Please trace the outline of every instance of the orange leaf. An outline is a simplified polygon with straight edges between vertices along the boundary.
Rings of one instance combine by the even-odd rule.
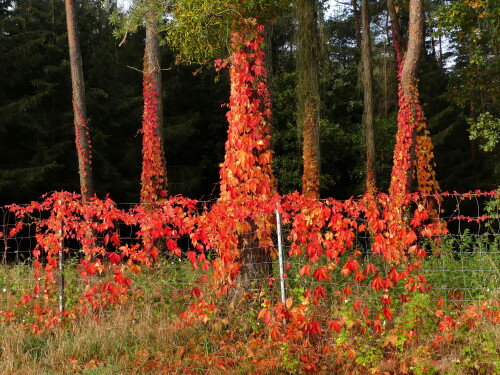
[[[302,266],[299,272],[300,276],[303,276],[305,274],[308,276],[310,276],[310,266],[311,265],[307,264],[303,266]]]
[[[328,271],[326,267],[323,266],[318,268],[314,271],[313,276],[320,282],[323,280],[329,281],[331,280],[331,276],[328,273]]]

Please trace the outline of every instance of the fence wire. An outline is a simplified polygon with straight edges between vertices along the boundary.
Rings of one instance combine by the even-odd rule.
[[[500,205],[494,199],[490,201],[484,195],[468,194],[451,194],[445,196],[438,211],[440,215],[439,219],[447,223],[448,234],[442,235],[439,243],[431,243],[427,238],[419,238],[418,242],[426,249],[427,254],[422,271],[432,289],[432,299],[459,303],[498,298],[500,293]],[[42,214],[25,218],[22,229],[15,235],[9,235],[19,224],[15,215],[6,207],[0,207],[1,222],[0,230],[3,234],[0,240],[0,258],[5,267],[0,279],[0,308],[27,291],[26,285],[32,285],[31,281],[35,281],[29,265],[33,261],[32,253],[37,243],[35,221],[40,219]],[[277,302],[291,296],[300,299],[304,290],[313,289],[319,284],[313,277],[299,276],[299,270],[310,261],[307,257],[289,256],[290,250],[289,226],[282,225],[279,217],[272,235],[273,246],[265,249],[259,248],[273,253],[271,266],[273,278],[263,277],[252,281],[257,285],[269,285],[268,291]],[[197,285],[201,271],[194,271],[184,252],[192,250],[190,240],[186,237],[179,240],[182,257],[164,255],[164,260],[150,270],[152,279],[158,266],[170,268],[168,273],[157,272],[158,281],[167,291],[184,286],[186,291]],[[358,233],[352,247],[363,254],[358,261],[361,269],[375,260],[376,256],[370,252],[372,238],[368,235]],[[63,246],[68,249],[65,273],[75,272],[76,265],[83,255],[80,244],[67,238]],[[380,294],[374,292],[369,283],[350,283],[352,297],[364,301],[369,301],[380,298]],[[118,228],[121,243],[140,244],[140,239],[137,234],[139,227],[120,224]],[[346,279],[338,272],[332,272],[332,280],[323,280],[321,284],[333,296],[346,286]],[[75,276],[68,275],[65,283],[73,283],[64,292],[65,298],[72,299],[72,293],[79,296],[86,285],[75,280]],[[282,265],[277,251],[282,246]],[[326,260],[319,259],[317,265],[327,264]],[[278,228],[282,232],[281,243],[278,237]],[[203,202],[206,206],[214,202]],[[331,303],[323,299],[320,303]],[[127,204],[120,208],[132,207]]]

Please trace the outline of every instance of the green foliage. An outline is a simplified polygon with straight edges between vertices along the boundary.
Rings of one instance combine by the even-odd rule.
[[[28,1],[20,0],[10,4],[2,3],[5,8],[0,23],[0,102],[0,196],[10,201],[23,199],[27,192],[38,195],[45,191],[57,188],[47,183],[59,173],[66,174],[68,181],[76,181],[76,154],[74,171],[65,167],[65,161],[72,161],[68,155],[71,145],[71,102],[64,99],[71,97],[70,75],[67,60],[67,42],[65,34],[64,2],[60,1],[32,3]],[[62,184],[59,188],[69,185]]]
[[[486,112],[479,115],[475,121],[472,119],[468,121],[470,125],[469,131],[470,133],[470,139],[477,139],[479,138],[484,139],[485,143],[480,145],[480,148],[484,151],[489,152],[493,151],[496,146],[500,141],[500,119],[495,117],[488,112]]]
[[[147,20],[156,24],[169,23],[169,16],[172,10],[173,2],[172,0],[163,1],[153,0],[132,0],[127,11],[125,12],[121,9],[117,7],[115,2],[107,3],[106,8],[109,12],[108,17],[111,24],[114,27],[113,34],[116,38],[125,40],[128,33],[136,33],[140,28],[144,26],[146,20]]]
[[[494,331],[486,330],[480,330],[471,335],[470,330],[463,326],[458,333],[458,340],[462,341],[461,351],[453,361],[455,371],[462,373],[468,373],[473,372],[479,374],[499,373],[500,369],[500,355],[498,343],[498,338]]]
[[[247,1],[233,0],[177,0],[172,10],[172,18],[170,23],[164,25],[165,41],[179,51],[179,57],[184,61],[199,63],[211,63],[214,59],[227,57],[230,51],[231,33],[239,29],[247,19],[256,19],[257,23],[266,24],[288,3],[282,0],[267,0],[263,1],[251,0]]]
[[[498,82],[493,78],[498,71],[499,61],[495,55],[500,43],[499,32],[498,4],[496,0],[469,0],[465,1],[456,1],[444,3],[435,14],[435,23],[438,35],[445,35],[453,41],[459,52],[458,69],[453,72],[451,101],[463,106],[471,103],[477,108],[484,105],[480,97],[490,96],[493,102],[498,99],[499,91]]]

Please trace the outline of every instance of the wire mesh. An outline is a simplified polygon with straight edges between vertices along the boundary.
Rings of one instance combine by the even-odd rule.
[[[438,220],[446,221],[448,233],[440,236],[439,241],[432,241],[420,236],[417,241],[427,252],[422,271],[432,289],[431,295],[434,300],[442,299],[451,302],[471,302],[496,297],[500,291],[500,211],[498,202],[484,194],[454,194],[444,195],[440,203]],[[8,207],[0,207],[1,221],[0,256],[5,269],[0,278],[0,309],[28,291],[30,283],[35,281],[29,266],[33,260],[32,254],[37,243],[35,222],[41,219],[44,213],[36,213],[23,217],[22,228],[13,235],[10,233],[20,226],[20,221]],[[305,290],[312,290],[319,285],[315,277],[299,276],[299,270],[310,261],[306,256],[290,256],[291,244],[289,225],[282,225],[282,237],[284,274],[280,274],[279,258],[277,254],[278,244],[277,228],[273,226],[272,246],[247,246],[248,250],[259,249],[272,254],[271,268],[273,273],[272,277],[264,276],[251,280],[256,285],[266,285],[268,295],[277,301],[281,300],[280,279],[284,278],[286,297],[293,296],[299,299]],[[186,255],[186,251],[196,251],[187,234],[177,240],[181,251],[181,257],[173,256],[166,252],[162,254],[163,260],[148,271],[154,280],[155,271],[166,291],[182,289],[186,292],[199,285],[199,281],[205,271],[193,268]],[[66,277],[66,298],[71,300],[82,294],[86,285],[78,280],[77,262],[83,257],[81,243],[68,237],[63,244],[67,250],[65,271]],[[345,276],[335,269],[330,280],[323,280],[321,284],[331,296],[336,296],[348,284],[352,290],[352,298],[368,301],[380,299],[380,293],[376,293],[368,283],[348,283]],[[371,251],[372,238],[365,233],[358,233],[349,251],[360,251],[359,267],[363,268],[377,259]],[[139,226],[116,223],[116,230],[119,234],[121,244],[140,245]],[[257,230],[248,234],[254,237],[263,237],[268,235]],[[328,265],[328,261],[322,258],[315,262],[317,266]],[[199,206],[205,209],[215,202],[199,202]],[[127,210],[138,205],[122,204],[119,209]],[[107,250],[119,252],[118,247],[108,243]],[[206,253],[209,260],[217,256],[216,250]],[[104,233],[100,233],[97,242],[104,243]],[[388,273],[391,265],[381,265]],[[168,273],[158,269],[158,267],[168,268]],[[141,287],[140,283],[132,288],[138,291]],[[321,303],[331,303],[331,300],[322,300]],[[105,279],[104,275],[95,277]]]

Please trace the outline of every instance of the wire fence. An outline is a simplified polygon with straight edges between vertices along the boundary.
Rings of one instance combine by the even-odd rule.
[[[481,194],[455,194],[444,195],[439,207],[437,220],[445,222],[448,229],[447,234],[441,235],[438,242],[420,236],[417,241],[427,252],[421,270],[431,287],[433,300],[442,299],[452,303],[470,302],[498,298],[500,290],[500,206],[497,199]],[[43,217],[43,212],[24,217],[22,224],[9,207],[1,207],[0,244],[0,256],[4,266],[4,274],[0,276],[0,308],[15,296],[19,297],[26,290],[21,285],[27,285],[37,280],[28,267],[33,261],[33,252],[37,244],[37,234],[35,222]],[[274,254],[269,258],[271,275],[265,273],[251,281],[256,285],[267,285],[267,293],[277,301],[293,297],[297,300],[302,300],[304,291],[318,288],[317,278],[301,274],[301,269],[309,263],[309,256],[291,256],[290,224],[283,224],[280,214],[276,209],[272,234],[272,246],[245,246],[248,251],[259,249]],[[180,257],[163,252],[164,259],[159,265],[169,268],[168,273],[159,273],[166,290],[183,287],[187,290],[197,285],[204,270],[194,270],[186,255],[187,251],[194,251],[188,235],[177,240],[181,253]],[[53,283],[59,283],[59,309],[64,310],[64,301],[75,299],[87,287],[70,274],[76,272],[78,261],[84,257],[81,244],[76,239],[64,238],[61,248],[65,249],[65,255],[61,252],[59,258],[59,277]],[[344,274],[339,269],[331,271],[329,279],[322,280],[320,284],[329,295],[340,296],[347,285],[351,290],[351,298],[368,302],[380,298],[380,293],[375,293],[369,282],[347,282]],[[373,238],[368,233],[357,233],[350,250],[359,252],[358,268],[363,269],[380,260],[372,251]],[[120,244],[140,245],[139,226],[117,223],[116,228]],[[321,258],[316,262],[316,266],[333,267],[329,260]],[[378,262],[378,266],[388,275],[392,266]],[[257,230],[250,233],[254,237],[266,236]],[[102,232],[96,240],[102,244],[106,241]],[[5,269],[17,267],[17,275]],[[124,210],[137,205],[120,205]],[[398,272],[403,272],[404,264],[398,266]],[[206,209],[207,201],[199,205]],[[332,303],[324,298],[320,303]],[[215,252],[206,256],[216,257]],[[158,266],[153,266],[152,275]],[[259,260],[260,267],[264,261]],[[140,284],[133,287],[140,288]]]

